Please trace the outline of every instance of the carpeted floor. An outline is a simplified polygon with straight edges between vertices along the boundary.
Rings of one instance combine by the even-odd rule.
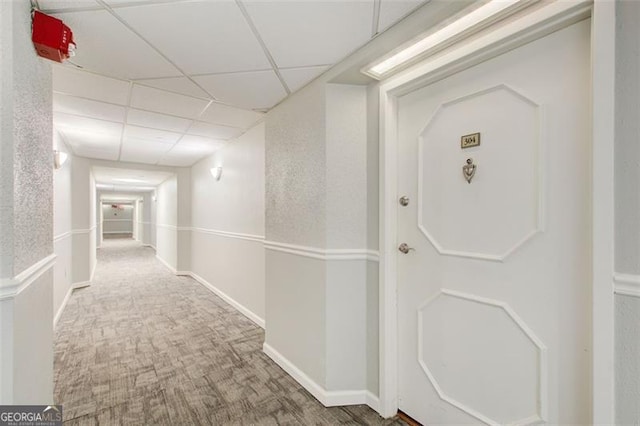
[[[173,275],[154,258],[155,252],[130,239],[105,239],[99,253],[93,286],[74,291],[56,329],[55,346],[55,403],[63,405],[65,424],[108,425],[228,425],[327,425],[350,424],[374,425],[403,424],[400,420],[384,420],[366,406],[325,408],[262,352],[264,331],[192,279]]]

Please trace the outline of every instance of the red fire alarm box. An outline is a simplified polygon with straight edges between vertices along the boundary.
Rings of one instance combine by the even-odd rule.
[[[37,54],[42,57],[58,62],[62,62],[75,54],[75,45],[72,32],[62,21],[58,19],[35,10],[33,14],[32,29],[32,40],[36,49]]]

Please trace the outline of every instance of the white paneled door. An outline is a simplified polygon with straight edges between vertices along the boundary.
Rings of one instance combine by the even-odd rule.
[[[425,425],[482,423],[489,424],[590,424],[591,233],[590,40],[590,22],[586,20],[398,98],[398,125],[399,157],[398,194],[408,199],[398,201],[398,244],[407,243],[406,254],[398,251],[399,408]]]

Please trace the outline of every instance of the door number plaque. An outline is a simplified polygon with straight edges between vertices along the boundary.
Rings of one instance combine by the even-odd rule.
[[[461,149],[462,149],[479,146],[480,144],[480,133],[478,132],[479,133],[475,133],[467,135],[461,137]]]

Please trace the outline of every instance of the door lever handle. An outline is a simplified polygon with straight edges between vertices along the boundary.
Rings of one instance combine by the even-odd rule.
[[[401,243],[398,247],[398,250],[404,254],[408,254],[410,250],[415,250],[414,248],[407,246],[409,245],[405,243]]]

